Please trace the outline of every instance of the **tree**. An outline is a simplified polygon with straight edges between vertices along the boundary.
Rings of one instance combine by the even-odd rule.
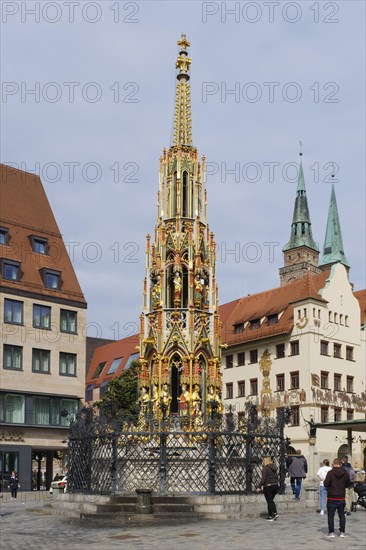
[[[120,377],[114,379],[108,383],[107,391],[101,400],[95,403],[95,404],[104,415],[105,417],[109,419],[134,416],[137,412],[138,376],[140,366],[138,362],[133,361],[128,369],[124,371]]]

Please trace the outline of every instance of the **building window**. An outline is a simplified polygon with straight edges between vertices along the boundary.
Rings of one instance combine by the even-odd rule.
[[[334,313],[334,323],[337,324],[338,324],[338,314],[336,313]]]
[[[334,344],[333,347],[333,354],[335,358],[342,358],[341,355],[341,344]]]
[[[328,313],[328,322],[332,322],[332,313],[330,310]]]
[[[329,419],[329,407],[327,406],[321,406],[321,423],[328,423]]]
[[[345,326],[348,327],[349,326],[348,323],[348,315],[346,315],[345,318]]]
[[[24,395],[10,394],[0,394],[0,422],[19,424],[24,424],[25,420],[25,399]]]
[[[354,418],[354,410],[352,409],[347,409],[347,420],[353,420]]]
[[[226,368],[232,368],[233,366],[233,355],[227,355],[225,359],[226,361]]]
[[[33,327],[38,328],[47,329],[51,329],[51,307],[34,304],[33,307]]]
[[[342,391],[342,376],[339,374],[334,374],[334,391]]]
[[[31,238],[33,252],[41,254],[48,254],[48,240],[45,238],[33,236]]]
[[[65,376],[76,376],[77,356],[76,354],[70,353],[60,352],[59,370],[59,374]]]
[[[337,422],[342,420],[342,408],[338,407],[335,407],[334,410],[334,421]]]
[[[276,345],[276,358],[281,358],[285,357],[285,344],[283,343]]]
[[[280,374],[276,375],[276,390],[279,391],[284,391],[285,389],[285,375],[283,374]]]
[[[278,316],[278,314],[272,314],[274,315],[270,315],[266,318],[268,318],[268,324],[271,325],[277,324],[279,319]]]
[[[291,425],[294,426],[299,426],[300,422],[300,413],[299,406],[295,406],[291,407],[292,416],[291,419]]]
[[[255,329],[261,328],[260,327],[260,319],[255,319],[250,321],[250,326],[252,330]]]
[[[232,399],[233,397],[233,383],[227,383],[226,386],[226,399]]]
[[[294,371],[296,372],[290,372],[290,385],[291,389],[299,389],[299,371]]]
[[[240,354],[239,352],[237,356],[238,362],[238,366],[242,366],[245,365],[245,354],[244,352],[240,352]]]
[[[238,384],[238,397],[245,397],[245,381],[239,381]]]
[[[323,355],[328,355],[329,342],[325,341],[321,341],[320,344],[320,354]]]
[[[92,378],[94,379],[99,377],[103,370],[107,362],[105,361],[100,363],[99,363],[95,370],[95,371]]]
[[[15,281],[19,281],[21,272],[20,268],[20,264],[21,263],[8,260],[3,260],[2,263],[2,274],[4,279]]]
[[[234,333],[237,334],[243,333],[244,329],[244,323],[238,323],[240,324],[235,324],[234,327]]]
[[[251,379],[250,382],[250,395],[258,395],[258,382],[257,378],[255,379]]]
[[[343,322],[343,314],[340,314],[340,322],[339,320],[340,324],[341,325],[345,324]]]
[[[0,244],[8,244],[9,240],[9,236],[8,229],[6,228],[0,227]]]
[[[4,323],[20,324],[19,325],[23,324],[23,302],[9,299],[4,299]]]
[[[250,363],[257,363],[258,361],[258,350],[256,349],[252,350],[250,350]]]
[[[293,341],[291,342],[290,343],[290,348],[291,352],[290,354],[291,356],[295,355],[299,355],[299,341]]]
[[[19,346],[4,344],[3,349],[3,368],[8,369],[18,370],[22,370],[22,358],[23,348]]]
[[[112,363],[107,373],[107,375],[114,374],[119,366],[123,357],[122,355],[121,357],[115,358]]]
[[[324,389],[329,389],[329,373],[327,372],[321,371],[321,388]]]
[[[347,376],[346,379],[346,389],[347,393],[353,393],[354,391],[354,377],[352,376]]]
[[[350,346],[346,346],[346,360],[353,361],[354,359],[354,348]]]
[[[36,349],[34,348],[32,351],[32,371],[39,373],[50,373],[50,350]]]
[[[33,424],[38,425],[50,425],[50,399],[47,397],[33,397]]]
[[[61,332],[76,334],[77,332],[77,312],[75,311],[61,309],[60,312],[60,328]]]
[[[60,289],[61,287],[61,273],[58,271],[51,270],[47,269],[43,269],[43,274],[44,286],[49,289],[56,290]]]

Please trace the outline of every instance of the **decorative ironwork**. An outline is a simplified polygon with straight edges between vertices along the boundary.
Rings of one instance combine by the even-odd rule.
[[[141,423],[141,418],[125,420],[115,419],[113,423],[95,415],[92,409],[83,409],[70,429],[69,442],[69,471],[68,490],[72,492],[108,494],[123,493],[133,493],[137,488],[148,487],[158,494],[181,493],[186,494],[205,493],[209,494],[234,493],[252,494],[260,479],[263,456],[271,456],[278,467],[281,493],[285,490],[285,465],[286,441],[284,437],[284,425],[290,418],[288,409],[279,410],[277,420],[258,416],[257,407],[251,403],[247,404],[246,416],[238,421],[238,415],[231,409],[224,415],[216,414],[216,407],[212,408],[210,418],[207,423],[196,424],[193,430],[186,418],[168,417],[164,403],[160,404],[161,418],[158,423],[147,414],[146,422]]]

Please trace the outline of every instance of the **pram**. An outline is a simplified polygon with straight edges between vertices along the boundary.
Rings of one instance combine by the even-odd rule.
[[[357,495],[358,499],[352,503],[352,511],[356,512],[358,506],[360,506],[366,508],[366,482],[356,482],[354,485],[354,490]]]

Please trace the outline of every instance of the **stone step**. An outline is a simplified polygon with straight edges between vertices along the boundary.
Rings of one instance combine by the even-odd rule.
[[[158,504],[168,504],[172,503],[177,504],[191,504],[192,500],[190,497],[182,496],[172,496],[166,495],[168,496],[152,496],[152,501],[153,505]]]
[[[154,503],[153,508],[154,514],[177,513],[183,514],[188,513],[192,513],[192,515],[194,511],[194,507],[192,504],[182,503],[175,503]]]

